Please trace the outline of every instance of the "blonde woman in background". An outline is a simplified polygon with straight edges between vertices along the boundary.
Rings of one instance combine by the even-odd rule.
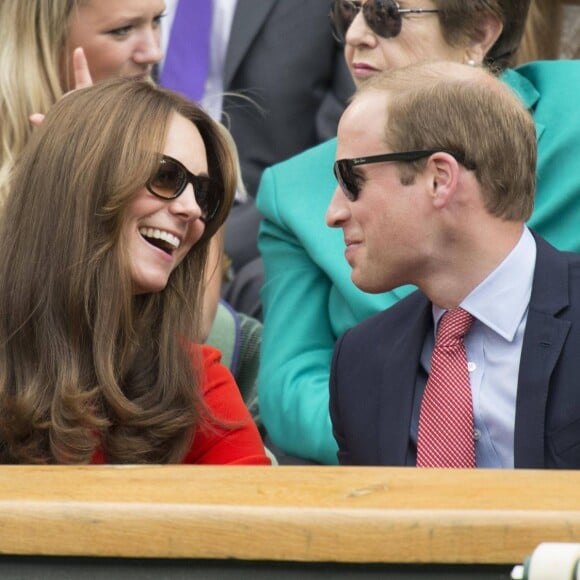
[[[11,169],[34,130],[28,117],[34,113],[44,114],[62,95],[75,87],[73,56],[74,48],[83,47],[92,79],[97,81],[116,76],[145,78],[151,74],[153,66],[161,60],[160,37],[160,20],[166,5],[162,0],[0,0],[0,117],[2,121],[0,129],[0,201],[6,198]]]

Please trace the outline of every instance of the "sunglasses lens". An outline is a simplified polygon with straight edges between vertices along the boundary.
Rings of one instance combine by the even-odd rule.
[[[215,216],[219,208],[220,202],[219,196],[217,196],[213,187],[210,179],[204,176],[200,177],[198,175],[195,186],[195,193],[196,201],[202,212],[203,219],[207,222],[212,220]]]
[[[366,22],[370,29],[376,34],[384,38],[391,38],[396,36],[400,33],[402,25],[402,19],[399,10],[398,4],[393,0],[368,0],[363,6],[358,2],[353,2],[349,0],[335,0],[330,16],[333,32],[339,41],[344,42],[347,31],[361,8]]]
[[[339,160],[335,162],[334,171],[336,178],[345,196],[351,201],[356,201],[359,193],[358,181],[356,177],[352,172],[351,166],[348,160]]]
[[[340,42],[344,42],[346,33],[357,14],[359,10],[356,4],[348,0],[335,0],[332,10],[330,14],[330,18],[334,33],[336,37]]]
[[[401,30],[402,24],[402,18],[400,14],[398,4],[393,0],[369,0],[363,8],[365,19],[373,32],[384,38],[390,38],[398,36]]]
[[[170,159],[165,158],[161,160],[158,170],[150,180],[148,184],[149,188],[157,195],[164,198],[170,199],[174,197],[183,189],[187,182],[187,176],[181,167]]]
[[[147,189],[156,196],[166,199],[173,199],[178,197],[186,188],[191,180],[196,201],[201,210],[201,218],[207,222],[215,217],[219,209],[221,201],[218,191],[209,177],[203,176],[188,175],[187,170],[174,160],[168,157],[163,157],[156,172],[146,184]]]

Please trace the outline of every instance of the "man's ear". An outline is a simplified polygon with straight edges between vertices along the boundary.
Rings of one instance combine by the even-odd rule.
[[[444,152],[437,152],[430,157],[427,163],[426,172],[429,182],[430,192],[432,199],[433,206],[437,209],[445,208],[452,200],[457,189],[459,178],[459,164],[453,156]]]
[[[488,14],[479,23],[473,36],[468,42],[466,49],[466,56],[465,61],[469,63],[474,63],[478,65],[482,64],[487,54],[499,38],[503,30],[503,23],[497,16]]]

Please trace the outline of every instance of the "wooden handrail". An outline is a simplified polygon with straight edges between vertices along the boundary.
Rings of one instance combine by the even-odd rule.
[[[289,467],[127,466],[60,467],[4,466],[0,468],[0,550],[2,554],[226,559],[322,562],[449,563],[513,564],[521,561],[543,541],[580,542],[580,472],[472,470],[420,470],[408,468]]]

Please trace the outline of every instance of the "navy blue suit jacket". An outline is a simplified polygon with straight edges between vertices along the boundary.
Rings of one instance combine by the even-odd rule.
[[[338,456],[340,464],[405,466],[415,455],[414,443],[410,439],[411,417],[417,373],[421,372],[420,357],[427,331],[432,332],[432,304],[422,292],[417,291],[390,308],[366,320],[344,333],[338,341],[334,350],[330,381],[330,410],[334,434],[339,447]],[[558,251],[536,235],[537,259],[521,356],[517,390],[514,448],[515,468],[580,468],[580,255]]]

